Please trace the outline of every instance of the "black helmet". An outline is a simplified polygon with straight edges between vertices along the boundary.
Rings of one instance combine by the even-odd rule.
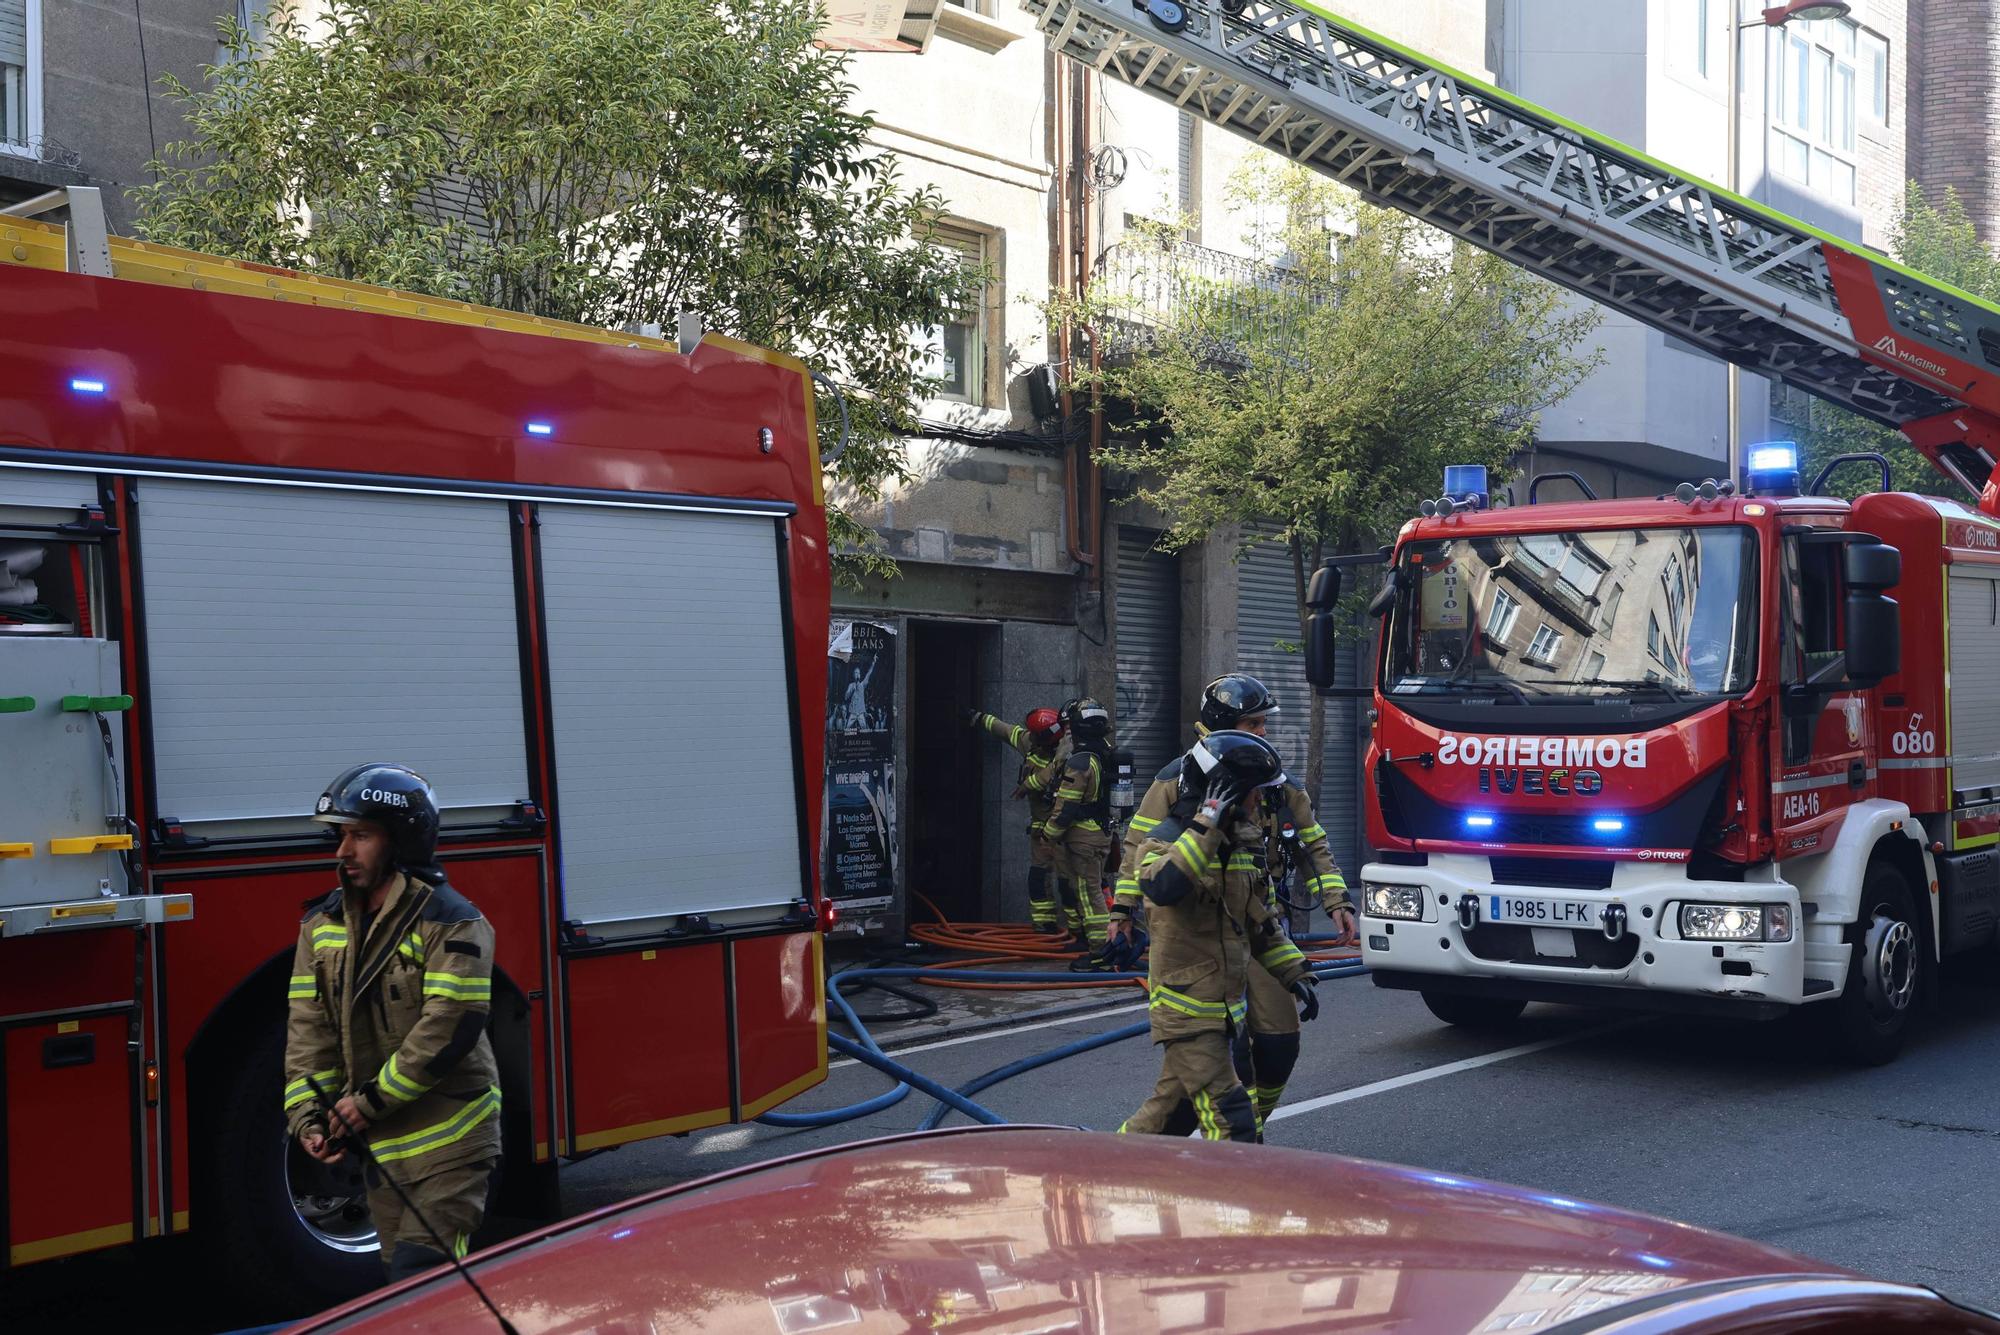
[[[393,861],[403,869],[431,867],[440,821],[433,792],[427,780],[405,766],[383,763],[366,763],[349,768],[333,781],[316,802],[314,820],[327,825],[347,825],[363,819],[381,825],[388,834]]]
[[[1108,737],[1111,729],[1111,715],[1102,704],[1090,697],[1081,697],[1065,705],[1064,720],[1073,739],[1080,742],[1100,741]]]
[[[1268,716],[1280,712],[1279,703],[1266,686],[1256,678],[1244,673],[1233,673],[1218,677],[1203,690],[1199,714],[1200,722],[1210,730],[1235,729],[1246,719]]]
[[[1252,733],[1230,730],[1221,730],[1209,734],[1190,749],[1188,757],[1195,769],[1212,778],[1218,769],[1230,771],[1248,789],[1259,789],[1282,783],[1285,779],[1282,761],[1274,747],[1267,740]]]

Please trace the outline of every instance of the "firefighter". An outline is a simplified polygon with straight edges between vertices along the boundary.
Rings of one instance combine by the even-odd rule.
[[[1257,817],[1264,831],[1272,910],[1277,913],[1276,884],[1289,868],[1329,914],[1337,936],[1351,936],[1355,929],[1354,909],[1344,878],[1333,859],[1327,837],[1302,786],[1287,777],[1265,792]],[[1300,1051],[1300,1025],[1288,992],[1253,962],[1250,970],[1248,1023],[1234,1045],[1238,1069],[1255,1102],[1259,1127],[1279,1103]],[[1179,802],[1188,805],[1200,790],[1184,781],[1182,761],[1175,761],[1153,782],[1130,823],[1112,917],[1111,934],[1122,935],[1141,899],[1135,850]],[[1281,711],[1277,699],[1260,680],[1245,673],[1222,675],[1204,689],[1196,731],[1199,738],[1221,729],[1239,729],[1263,737],[1270,717]]]
[[[1108,916],[1102,889],[1105,865],[1112,848],[1110,832],[1110,714],[1102,704],[1087,696],[1066,703],[1063,720],[1073,747],[1063,767],[1051,810],[1042,828],[1054,847],[1054,872],[1071,931],[1092,952],[1100,951],[1106,943]]]
[[[1154,1092],[1119,1129],[1121,1133],[1184,1134],[1196,1129],[1207,1139],[1255,1142],[1261,1138],[1255,1108],[1231,1061],[1231,1039],[1244,1020],[1248,977],[1254,959],[1298,1000],[1308,1021],[1319,1009],[1306,956],[1282,931],[1267,890],[1263,831],[1256,818],[1263,791],[1283,780],[1282,764],[1269,742],[1248,732],[1224,730],[1211,733],[1188,752],[1188,762],[1204,779],[1199,804],[1184,820],[1170,815],[1155,826],[1140,846],[1137,880],[1150,903],[1149,1010],[1151,1035],[1162,1050],[1162,1071]]]
[[[1061,713],[1054,708],[1039,707],[1028,712],[1023,725],[1012,725],[983,711],[970,711],[968,725],[985,730],[1022,753],[1013,798],[1026,798],[1029,814],[1030,865],[1028,876],[1029,903],[1032,925],[1041,932],[1058,933],[1063,930],[1053,883],[1056,844],[1043,830],[1053,806],[1054,794],[1064,758],[1065,727]]]
[[[320,795],[314,819],[337,830],[339,887],[309,905],[299,933],[290,980],[284,1104],[290,1133],[312,1157],[331,1164],[345,1158],[348,1139],[364,1139],[379,1171],[370,1168],[368,1197],[388,1277],[392,1282],[446,1262],[445,1248],[462,1257],[483,1218],[501,1154],[500,1087],[488,1026],[495,933],[476,907],[449,885],[433,859],[439,816],[429,783],[402,765],[366,764],[345,771]],[[415,1206],[414,1214],[380,1174],[391,1174]],[[315,1084],[336,1100],[329,1109],[314,1091]]]

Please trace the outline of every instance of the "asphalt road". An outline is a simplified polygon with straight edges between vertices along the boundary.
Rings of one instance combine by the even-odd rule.
[[[1323,984],[1324,1017],[1306,1031],[1305,1054],[1269,1138],[1274,1142],[1513,1182],[1575,1198],[1604,1201],[1762,1240],[1878,1276],[1931,1285],[1969,1301],[2000,1307],[2000,1213],[1991,1204],[2000,1175],[2000,986],[1947,983],[1944,1007],[1895,1065],[1870,1071],[1835,1065],[1784,1025],[1758,1027],[1630,1017],[1535,1006],[1505,1035],[1472,1035],[1437,1024],[1414,995],[1379,991],[1363,977]],[[11,1331],[139,1328],[193,1332],[218,1328],[203,1271],[172,1249],[142,1259],[116,1253],[29,1269],[0,1282],[0,1325]],[[807,1149],[910,1130],[932,1106],[914,1095],[896,1108],[834,1128],[801,1132],[743,1126],[626,1147],[565,1169],[565,1211],[578,1212],[661,1187]],[[1153,1049],[1137,1038],[1044,1069],[989,1091],[980,1101],[1009,1119],[1114,1128],[1142,1099],[1158,1073]],[[955,1085],[1021,1056],[1131,1023],[1143,1013],[1132,1009],[927,1043],[896,1054],[933,1078]],[[883,1076],[844,1064],[794,1108],[830,1107],[885,1089]]]

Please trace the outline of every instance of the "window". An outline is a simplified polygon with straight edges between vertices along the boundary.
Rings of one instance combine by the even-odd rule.
[[[1853,204],[1856,196],[1856,123],[1861,74],[1856,65],[1857,56],[1873,59],[1856,25],[1844,20],[1796,21],[1774,35],[1771,154],[1773,171],[1838,202]],[[1881,115],[1887,117],[1886,44],[1882,45]]]
[[[1552,663],[1564,637],[1545,622],[1537,630],[1526,656],[1531,661],[1543,664]]]
[[[942,382],[935,394],[940,399],[980,406],[987,406],[987,352],[990,324],[999,305],[988,284],[942,327],[925,331],[921,343],[925,357],[924,374]],[[959,256],[970,271],[989,268],[993,237],[964,228],[939,227],[934,243],[940,251]]]
[[[945,3],[950,4],[976,14],[990,17],[992,12],[992,0],[945,0]]]
[[[1156,1311],[1160,1335],[1221,1329],[1224,1325],[1224,1294],[1220,1288],[1149,1295]]]
[[[1519,612],[1519,602],[1505,591],[1496,589],[1493,604],[1488,614],[1485,630],[1487,638],[1491,641],[1504,644],[1511,633]]]
[[[1703,80],[1711,78],[1715,35],[1715,20],[1726,8],[1721,0],[1674,0],[1668,6],[1670,62],[1679,73]]]
[[[1602,679],[1607,659],[1602,652],[1592,652],[1585,661],[1584,669],[1581,680],[1593,681]]]
[[[1520,547],[1534,565],[1556,576],[1559,583],[1575,596],[1587,599],[1594,596],[1607,568],[1599,558],[1571,536],[1557,535],[1542,535],[1521,538]]]
[[[1865,113],[1870,123],[1885,129],[1889,118],[1890,79],[1889,47],[1885,38],[1863,30],[1859,35],[1859,57],[1869,93],[1864,102]]]
[[[40,0],[0,0],[0,150],[28,153],[40,136]]]
[[[1547,1309],[1538,1309],[1533,1311],[1510,1314],[1503,1313],[1491,1319],[1483,1329],[1490,1332],[1534,1328],[1542,1323],[1547,1314]]]

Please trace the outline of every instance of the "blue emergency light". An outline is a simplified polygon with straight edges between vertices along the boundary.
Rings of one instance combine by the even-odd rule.
[[[551,423],[539,421],[533,421],[526,424],[526,430],[528,434],[540,437],[551,437],[554,429]]]
[[[1458,506],[1482,509],[1487,508],[1489,500],[1487,469],[1484,465],[1447,465],[1445,469],[1444,495]]]
[[[74,392],[99,395],[104,394],[108,388],[105,380],[89,377],[75,377],[70,380],[70,387]]]
[[[1744,470],[1744,491],[1754,496],[1796,496],[1800,493],[1799,470],[1799,447],[1795,442],[1779,441],[1755,445],[1749,449]]]
[[[1592,827],[1595,832],[1602,834],[1611,834],[1622,833],[1626,827],[1626,821],[1621,817],[1600,817],[1592,819]]]
[[[1475,814],[1466,816],[1464,822],[1468,829],[1491,829],[1495,824],[1495,819],[1492,815]]]

